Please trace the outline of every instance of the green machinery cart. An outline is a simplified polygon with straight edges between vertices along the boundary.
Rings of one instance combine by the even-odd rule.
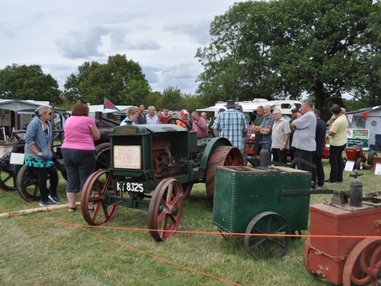
[[[317,193],[332,193],[332,190],[311,190],[311,173],[291,168],[274,166],[269,168],[256,168],[237,166],[221,166],[216,168],[215,175],[213,222],[224,236],[244,233],[244,241],[247,252],[256,259],[266,259],[282,257],[287,250],[293,233],[307,229],[309,213],[310,195]]]

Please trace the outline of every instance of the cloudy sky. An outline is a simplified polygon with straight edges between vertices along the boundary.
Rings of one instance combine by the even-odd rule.
[[[215,16],[224,14],[238,0],[195,0],[189,1],[177,0],[75,0],[56,1],[52,0],[0,0],[0,70],[11,64],[24,65],[40,64],[45,74],[51,74],[58,82],[61,89],[69,74],[77,72],[79,66],[86,61],[95,61],[105,64],[110,55],[121,54],[140,64],[153,91],[162,92],[164,88],[171,86],[180,88],[183,93],[194,93],[197,87],[196,78],[204,70],[195,57],[197,48],[207,46],[210,42],[209,27]]]

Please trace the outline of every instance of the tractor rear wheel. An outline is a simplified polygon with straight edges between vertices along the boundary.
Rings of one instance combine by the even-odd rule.
[[[241,151],[237,148],[233,146],[218,146],[212,153],[209,158],[207,166],[206,175],[206,183],[207,197],[210,203],[213,204],[214,192],[214,180],[215,170],[217,166],[243,166],[243,157]]]

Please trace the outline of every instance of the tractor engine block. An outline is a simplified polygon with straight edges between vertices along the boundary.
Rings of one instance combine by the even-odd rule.
[[[169,141],[163,138],[155,138],[153,142],[152,152],[153,164],[155,172],[156,178],[163,178],[181,174],[181,169],[183,164],[181,163],[182,161],[186,162],[186,157],[185,159],[177,158],[173,157],[171,153],[171,145]]]

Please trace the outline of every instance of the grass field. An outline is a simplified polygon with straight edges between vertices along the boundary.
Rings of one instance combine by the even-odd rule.
[[[246,253],[242,236],[233,236],[227,241],[217,232],[212,220],[213,211],[206,198],[204,184],[197,184],[193,189],[185,203],[183,216],[178,233],[164,242],[157,243],[147,232],[147,212],[120,207],[113,221],[100,227],[89,227],[83,219],[80,211],[71,214],[65,209],[0,219],[0,285],[179,285],[326,285],[311,277],[304,268],[302,258],[304,239],[292,242],[285,256],[277,260],[265,261],[256,261]],[[38,207],[37,203],[27,203],[20,198],[17,192],[0,191],[0,213]],[[371,171],[364,170],[362,178],[364,193],[378,191],[379,176],[373,175]],[[349,172],[345,172],[344,182],[326,185],[330,189],[349,190]],[[331,195],[312,195],[311,203],[330,202]],[[66,203],[65,181],[60,179],[59,193],[62,203]],[[326,176],[330,170],[325,159]]]

